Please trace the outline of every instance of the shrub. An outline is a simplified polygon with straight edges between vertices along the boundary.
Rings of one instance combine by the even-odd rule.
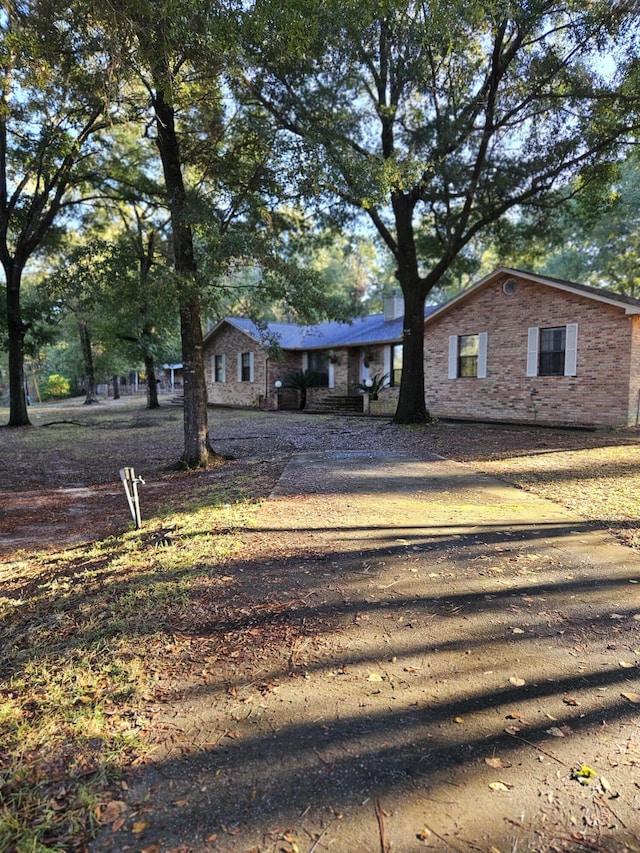
[[[56,398],[69,396],[71,387],[70,381],[64,377],[58,374],[53,374],[48,377],[46,385],[45,392],[46,396]]]

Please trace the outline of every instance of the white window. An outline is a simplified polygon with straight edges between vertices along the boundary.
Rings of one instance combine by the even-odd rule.
[[[527,361],[527,376],[575,376],[577,372],[577,338],[578,328],[577,324],[568,324],[563,326],[547,327],[529,327],[528,332]]]
[[[384,357],[384,374],[388,379],[388,383],[389,387],[399,387],[401,383],[401,379],[403,362],[403,348],[402,344],[393,344],[385,348]]]
[[[488,336],[486,332],[466,335],[449,335],[448,370],[448,378],[452,379],[459,378],[487,378],[487,350]]]
[[[254,352],[244,352],[242,353],[238,353],[238,382],[254,382]]]
[[[213,383],[226,382],[226,356],[223,354],[215,354],[211,356],[211,380]]]
[[[308,371],[313,374],[313,378],[312,387],[322,387],[331,388],[335,387],[335,367],[332,362],[331,351],[311,351],[303,353],[303,357],[302,362],[304,371]]]

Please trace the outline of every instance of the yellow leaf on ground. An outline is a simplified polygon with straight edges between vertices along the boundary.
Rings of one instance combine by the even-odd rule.
[[[137,834],[144,832],[149,826],[149,822],[143,821],[139,821],[133,824],[132,833]]]
[[[370,673],[368,676],[367,680],[371,682],[382,682],[383,680],[383,676],[378,673]]]
[[[494,791],[499,792],[509,792],[514,786],[509,784],[501,781],[497,781],[489,784],[489,788]]]
[[[622,692],[621,696],[631,702],[636,704],[640,703],[640,693],[630,692]]]

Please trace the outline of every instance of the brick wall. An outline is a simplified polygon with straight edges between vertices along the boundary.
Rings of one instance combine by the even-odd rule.
[[[256,407],[262,405],[267,392],[267,373],[268,359],[265,351],[260,345],[247,335],[225,323],[218,331],[205,342],[204,359],[208,399],[209,403],[219,405]],[[238,381],[238,353],[252,352],[254,356],[254,374],[253,381]],[[224,355],[226,359],[226,382],[214,382],[212,372],[212,359],[213,355]]]
[[[640,419],[640,316],[633,316],[627,321],[631,323],[632,332],[631,335],[631,350],[629,382],[629,404],[628,421],[630,425],[638,426]]]
[[[625,315],[624,310],[580,295],[519,279],[514,294],[503,293],[503,279],[497,279],[425,327],[425,390],[427,407],[434,416],[561,425],[589,425],[612,426],[634,424],[640,373],[640,330],[637,320]],[[526,377],[528,328],[559,326],[578,323],[576,377],[546,376]],[[478,334],[488,332],[487,378],[448,378],[448,340],[450,335]]]

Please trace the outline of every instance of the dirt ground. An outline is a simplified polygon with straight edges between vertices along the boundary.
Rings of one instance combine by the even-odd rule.
[[[517,482],[517,460],[569,453],[578,468],[584,449],[619,447],[623,456],[637,450],[637,436],[442,423],[430,428],[401,428],[382,420],[224,411],[212,412],[212,438],[217,450],[232,458],[221,468],[192,476],[166,472],[180,448],[180,413],[166,410],[158,417],[176,424],[175,434],[154,442],[154,414],[139,413],[139,435],[106,457],[97,440],[95,458],[68,451],[58,460],[35,442],[12,435],[1,444],[8,460],[3,483],[2,552],[102,538],[128,525],[122,490],[112,471],[127,463],[146,477],[142,508],[149,517],[183,493],[220,483],[228,494],[275,495],[259,509],[254,526],[240,531],[242,552],[212,570],[212,581],[167,638],[175,663],[158,673],[148,699],[150,754],[108,793],[93,851],[305,853],[408,853],[412,851],[640,851],[640,594],[640,553],[619,544],[608,532],[637,524],[629,511],[585,519],[568,499],[568,508],[490,479],[479,471],[504,474],[507,458]],[[50,434],[63,419],[85,424],[91,413],[41,408],[33,417]],[[565,473],[537,481],[542,491],[569,479]],[[114,406],[113,435],[121,417]]]

